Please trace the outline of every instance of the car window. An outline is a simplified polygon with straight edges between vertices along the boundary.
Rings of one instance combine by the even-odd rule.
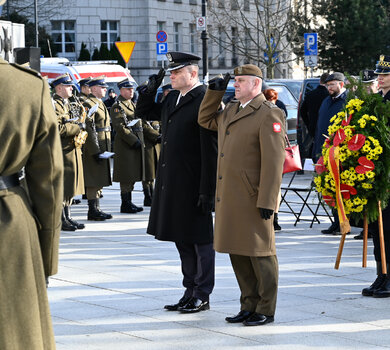
[[[319,81],[308,81],[306,85],[305,93],[305,97],[308,92],[313,90],[319,85]]]
[[[276,85],[269,83],[268,82],[269,87],[277,91],[278,93],[278,99],[282,101],[285,105],[292,105],[296,106],[297,105],[297,101],[296,100],[292,94],[288,89],[286,86],[280,85]]]

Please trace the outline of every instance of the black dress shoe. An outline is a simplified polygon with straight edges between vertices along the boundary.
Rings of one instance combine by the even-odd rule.
[[[321,231],[321,233],[326,234],[333,234],[340,231],[339,225],[334,222],[333,222],[329,228]]]
[[[226,317],[225,320],[230,323],[239,323],[244,321],[249,318],[249,317],[253,315],[253,312],[245,311],[246,310],[241,310],[237,315],[230,317]]]
[[[359,235],[354,236],[354,239],[361,240],[363,239],[363,231],[361,231]],[[369,230],[368,233],[368,238],[372,238],[372,234]]]
[[[274,316],[267,316],[262,314],[256,313],[254,313],[254,314],[244,321],[243,324],[246,326],[254,326],[263,325],[269,323],[274,322]]]
[[[177,302],[179,303],[169,305],[165,305],[164,308],[165,309],[169,311],[177,311],[179,307],[183,307],[184,306],[190,301],[191,297],[184,297],[184,296]]]
[[[183,313],[192,313],[199,312],[204,310],[208,310],[210,308],[209,303],[209,301],[203,301],[199,299],[195,298],[191,298],[186,305],[178,308],[178,312],[179,311]]]

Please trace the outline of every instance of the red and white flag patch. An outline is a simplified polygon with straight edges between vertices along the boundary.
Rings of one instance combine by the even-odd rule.
[[[281,124],[279,123],[273,123],[273,131],[277,133],[280,133],[281,131]]]

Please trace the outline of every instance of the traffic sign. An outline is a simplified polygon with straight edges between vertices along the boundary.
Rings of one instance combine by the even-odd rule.
[[[311,56],[318,55],[318,37],[317,33],[304,33],[304,55],[307,56]]]
[[[126,64],[129,62],[131,56],[136,42],[134,41],[130,41],[132,42],[115,42],[115,46],[116,46],[118,50]]]
[[[156,51],[157,55],[163,55],[167,53],[168,51],[168,44],[166,43],[156,43]]]
[[[161,30],[162,31],[158,31],[156,35],[156,38],[159,43],[163,43],[166,42],[167,38],[167,34],[166,32]]]
[[[317,60],[318,56],[317,55],[313,55],[307,56],[308,55],[304,56],[304,65],[307,67],[316,67],[317,65]]]
[[[206,30],[206,17],[197,17],[196,20],[196,25],[197,31],[202,31]]]

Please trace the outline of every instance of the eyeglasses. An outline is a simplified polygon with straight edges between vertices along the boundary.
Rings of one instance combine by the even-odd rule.
[[[327,84],[326,85],[327,88],[332,87],[334,87],[338,85],[338,84],[339,83],[336,82]]]

